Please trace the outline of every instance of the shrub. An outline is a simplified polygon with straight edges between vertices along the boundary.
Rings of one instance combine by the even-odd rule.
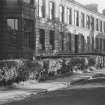
[[[94,66],[96,63],[95,58],[89,58],[88,61],[88,66]]]
[[[41,65],[36,62],[35,63],[31,61],[27,60],[29,61],[25,60],[7,60],[5,61],[1,61],[0,64],[0,69],[1,67],[0,72],[0,85],[10,85],[14,82],[26,81],[26,80],[30,79],[34,79],[37,77],[35,77],[37,73],[41,71],[42,69]]]

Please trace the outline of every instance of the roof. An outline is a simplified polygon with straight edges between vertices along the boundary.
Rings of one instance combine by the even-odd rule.
[[[66,0],[73,3],[74,3],[74,4],[79,6],[82,7],[90,12],[98,15],[102,17],[103,18],[105,18],[105,16],[102,14],[96,11],[91,10],[84,5],[74,0]]]

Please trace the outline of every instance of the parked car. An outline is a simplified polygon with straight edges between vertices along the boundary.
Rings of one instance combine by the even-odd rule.
[[[90,78],[92,79],[96,79],[105,78],[105,74],[99,73],[94,75]]]

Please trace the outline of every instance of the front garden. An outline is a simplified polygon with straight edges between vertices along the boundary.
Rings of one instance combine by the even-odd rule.
[[[51,79],[54,79],[59,77],[68,76],[72,75],[74,70],[80,70],[84,72],[88,67],[96,65],[95,64],[95,60],[91,58],[85,59],[87,58],[77,58],[73,57],[75,58],[65,59],[47,59],[34,61],[26,60],[6,60],[0,61],[0,86],[6,86],[10,85],[15,82],[16,83],[18,83],[22,81],[32,80],[43,81]]]

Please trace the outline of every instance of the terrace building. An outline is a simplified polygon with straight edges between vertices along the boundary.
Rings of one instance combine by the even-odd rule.
[[[34,0],[4,0],[0,0],[0,59],[4,59],[21,58],[32,58],[34,49],[35,49],[34,44],[35,44],[34,39],[34,33],[35,15],[35,11]]]
[[[89,9],[77,2],[73,0],[1,0],[0,3],[1,4],[0,9],[0,44],[0,56],[1,59],[6,58],[33,58],[33,56],[50,56],[60,54],[64,54],[66,53],[71,54],[100,53],[104,53],[105,51],[105,16],[101,14],[96,11],[93,11]]]
[[[52,55],[60,53],[72,53],[83,53],[100,52],[104,53],[105,51],[105,16],[101,14],[96,11],[93,11],[89,9],[77,2],[73,0],[35,0],[36,14],[36,22],[35,27],[36,31],[36,55]]]

